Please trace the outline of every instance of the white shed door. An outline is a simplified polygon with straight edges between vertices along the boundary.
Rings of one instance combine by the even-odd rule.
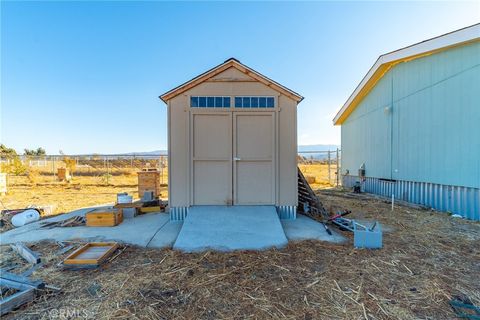
[[[275,137],[274,112],[191,112],[192,169],[192,193],[194,205],[275,205],[275,177],[274,173]]]
[[[234,204],[239,205],[246,205],[275,204],[274,145],[275,130],[273,113],[245,112],[236,112],[233,117],[233,158]]]
[[[232,117],[230,113],[192,113],[192,131],[193,181],[193,205],[232,205],[232,135],[231,131],[232,123]]]

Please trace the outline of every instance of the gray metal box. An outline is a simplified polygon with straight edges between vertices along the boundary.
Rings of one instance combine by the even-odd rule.
[[[353,222],[354,230],[354,248],[362,248],[375,249],[382,248],[382,232],[381,227],[379,223],[377,223],[374,229],[370,230],[364,226]]]

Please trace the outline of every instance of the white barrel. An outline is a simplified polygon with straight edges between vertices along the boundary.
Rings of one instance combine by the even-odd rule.
[[[27,224],[37,221],[40,219],[40,215],[38,211],[34,209],[29,209],[17,214],[12,217],[11,222],[15,227],[20,227]]]

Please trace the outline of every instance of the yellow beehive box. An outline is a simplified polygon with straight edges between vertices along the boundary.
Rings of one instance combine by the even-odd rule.
[[[92,227],[110,227],[115,226],[123,222],[123,215],[121,210],[111,209],[109,210],[97,210],[90,212],[86,214],[86,225]]]

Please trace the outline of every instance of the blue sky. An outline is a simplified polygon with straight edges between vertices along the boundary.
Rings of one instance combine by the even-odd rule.
[[[480,22],[480,2],[193,2],[1,2],[1,81],[0,142],[21,151],[25,148],[44,147],[48,153],[115,153],[166,149],[166,106],[158,99],[159,95],[231,57],[236,57],[243,63],[305,96],[298,110],[299,144],[340,144],[340,129],[331,125],[333,117],[380,54],[476,23]]]

